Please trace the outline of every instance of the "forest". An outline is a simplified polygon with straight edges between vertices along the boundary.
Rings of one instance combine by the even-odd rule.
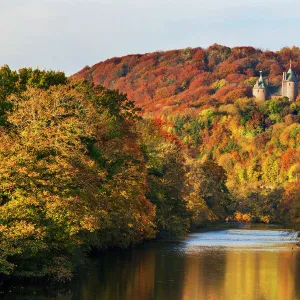
[[[187,154],[198,162],[212,161],[223,168],[227,177],[226,184],[233,201],[236,213],[232,218],[245,221],[272,222],[300,222],[300,216],[294,204],[300,201],[300,133],[300,99],[292,103],[281,97],[282,74],[289,69],[291,60],[293,70],[300,75],[300,47],[286,47],[277,52],[249,47],[230,47],[214,44],[206,49],[200,48],[192,48],[113,58],[86,68],[71,77],[75,79],[83,79],[111,88],[115,88],[126,94],[141,108],[145,119],[156,119],[160,121],[163,129],[179,138],[186,148]],[[257,103],[252,97],[252,89],[259,75],[259,70],[262,70],[272,98],[264,103]],[[286,212],[292,213],[293,217]]]
[[[300,74],[300,48],[285,48],[278,52],[263,51],[248,47],[231,48],[214,45],[206,49],[188,49],[111,59],[80,72],[68,78],[61,72],[25,68],[15,71],[4,65],[0,70],[0,278],[12,277],[29,278],[45,277],[57,280],[69,280],[73,275],[77,266],[85,261],[91,252],[116,247],[125,248],[149,239],[172,239],[183,236],[194,228],[225,221],[242,222],[280,223],[297,227],[300,223],[300,101],[293,102],[276,95],[280,88],[282,72],[292,58],[294,70]],[[261,105],[251,97],[251,88],[259,69],[263,69],[275,96]]]

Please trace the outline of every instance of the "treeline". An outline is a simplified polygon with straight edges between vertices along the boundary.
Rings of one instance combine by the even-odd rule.
[[[124,94],[85,82],[68,80],[63,73],[26,69],[15,72],[4,66],[0,71],[0,209],[0,277],[16,276],[21,277],[49,277],[61,280],[71,278],[75,268],[92,249],[105,249],[109,247],[123,247],[156,237],[172,237],[186,234],[193,221],[198,223],[225,219],[229,214],[231,199],[225,184],[226,176],[224,169],[209,161],[202,164],[187,156],[186,146],[175,136],[165,131],[159,120],[142,120],[140,111]]]
[[[132,55],[113,58],[84,69],[72,77],[78,79],[85,79],[98,84],[102,84],[106,87],[116,89],[128,94],[129,98],[135,102],[154,118],[163,114],[196,113],[210,106],[234,103],[238,98],[251,97],[253,87],[261,70],[263,71],[263,76],[268,78],[271,94],[280,94],[283,73],[289,69],[291,59],[294,71],[300,75],[300,48],[296,47],[290,48],[286,47],[278,51],[264,51],[250,47],[228,47],[216,44],[206,48],[189,48],[177,50],[156,52],[142,55]]]

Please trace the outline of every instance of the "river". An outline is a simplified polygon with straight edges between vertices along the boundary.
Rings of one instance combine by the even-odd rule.
[[[271,300],[275,299],[282,300],[300,299],[300,249],[296,245],[296,237],[297,233],[285,230],[267,228],[262,230],[254,229],[232,229],[193,233],[181,242],[152,242],[122,251],[114,250],[104,254],[97,258],[90,261],[77,275],[71,283],[60,285],[40,284],[20,285],[12,286],[0,295],[0,299],[7,300],[42,300],[47,299],[63,300],[67,299],[90,300],[212,300]]]

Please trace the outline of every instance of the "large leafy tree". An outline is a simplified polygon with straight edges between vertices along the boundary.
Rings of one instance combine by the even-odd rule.
[[[78,259],[91,247],[103,248],[114,246],[126,246],[154,236],[154,227],[153,220],[155,212],[153,205],[146,199],[146,170],[132,122],[126,116],[120,116],[120,110],[112,112],[98,101],[101,96],[91,85],[84,83],[56,86],[51,87],[47,90],[29,87],[23,92],[12,94],[7,100],[13,103],[12,111],[7,114],[7,120],[11,126],[1,128],[0,147],[0,246],[0,273],[22,276],[50,276],[62,279],[69,278]],[[110,100],[121,101],[118,93],[114,93]]]
[[[192,214],[192,220],[193,224],[198,225],[209,222],[224,220],[234,212],[234,203],[231,198],[230,194],[226,185],[226,180],[227,178],[225,170],[212,161],[207,161],[203,163],[194,159],[190,159],[186,166],[187,170],[186,175],[186,198],[190,210]]]
[[[171,237],[183,235],[187,231],[189,223],[189,214],[186,201],[184,199],[184,173],[185,175],[183,149],[177,138],[161,130],[159,122],[149,120],[141,124],[139,130],[141,137],[141,145],[144,158],[146,163],[147,173],[147,181],[148,185],[147,196],[156,208],[156,216],[155,221],[157,228],[159,237]]]

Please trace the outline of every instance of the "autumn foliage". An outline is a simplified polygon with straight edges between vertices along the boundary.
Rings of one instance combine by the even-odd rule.
[[[2,119],[0,141],[0,276],[39,277],[45,276],[59,280],[65,280],[72,277],[75,267],[84,260],[86,255],[93,249],[103,250],[112,247],[124,247],[157,237],[174,237],[184,235],[189,228],[191,212],[184,197],[185,176],[186,170],[185,166],[184,147],[179,138],[163,129],[161,120],[146,121],[141,119],[140,111],[124,94],[85,82],[68,81],[62,73],[26,70],[15,72],[5,66],[0,71],[0,80],[8,85],[1,90],[1,113]],[[37,82],[43,82],[44,77],[49,79],[50,85],[32,84],[32,75]],[[30,75],[23,82],[23,72]]]
[[[87,68],[74,75],[73,78],[83,78],[112,87],[116,87],[126,94],[142,108],[144,118],[160,118],[166,131],[179,137],[190,155],[202,163],[212,160],[225,169],[227,175],[226,186],[229,190],[236,205],[235,209],[242,215],[234,220],[248,220],[262,222],[287,222],[296,221],[295,217],[287,217],[285,213],[291,208],[293,201],[281,203],[287,197],[291,198],[289,191],[299,179],[300,145],[300,107],[299,100],[293,103],[280,96],[282,73],[288,70],[290,61],[295,72],[300,74],[300,51],[298,47],[284,48],[279,51],[264,51],[250,47],[237,47],[231,48],[215,44],[206,49],[193,48],[140,55],[133,55],[120,58],[114,58]],[[252,97],[252,89],[261,69],[267,79],[273,98],[260,105]],[[126,66],[126,72],[119,77],[117,70]],[[205,203],[201,203],[207,217],[210,213]],[[282,205],[289,208],[281,210]]]
[[[224,103],[232,103],[241,98],[251,96],[251,89],[261,69],[264,75],[268,78],[272,93],[278,93],[281,85],[283,71],[287,71],[291,58],[293,67],[296,73],[300,74],[300,49],[296,47],[290,48],[284,48],[277,52],[265,51],[251,47],[237,47],[231,48],[215,44],[206,49],[200,48],[189,48],[178,50],[155,52],[142,55],[131,55],[117,58],[113,58],[90,67],[86,67],[81,71],[71,77],[73,78],[90,80],[96,84],[102,84],[108,88],[117,89],[124,93],[139,106],[143,108],[146,113],[151,113],[157,116],[163,114],[175,114],[187,111],[198,112],[205,108],[209,104],[216,105]]]
[[[124,247],[157,237],[168,238],[182,236],[193,226],[202,226],[210,222],[226,221],[243,222],[280,222],[300,226],[300,195],[300,104],[275,95],[280,86],[282,73],[292,58],[295,71],[300,75],[300,50],[296,47],[283,49],[277,52],[263,51],[249,47],[229,48],[215,44],[207,49],[197,48],[115,58],[84,69],[68,79],[62,72],[22,69],[17,72],[4,65],[0,70],[0,276],[41,277],[47,276],[61,280],[71,278],[77,265],[94,249],[102,250],[112,247]],[[251,89],[261,68],[269,79],[270,86],[275,96],[264,103],[257,103],[251,96]]]

